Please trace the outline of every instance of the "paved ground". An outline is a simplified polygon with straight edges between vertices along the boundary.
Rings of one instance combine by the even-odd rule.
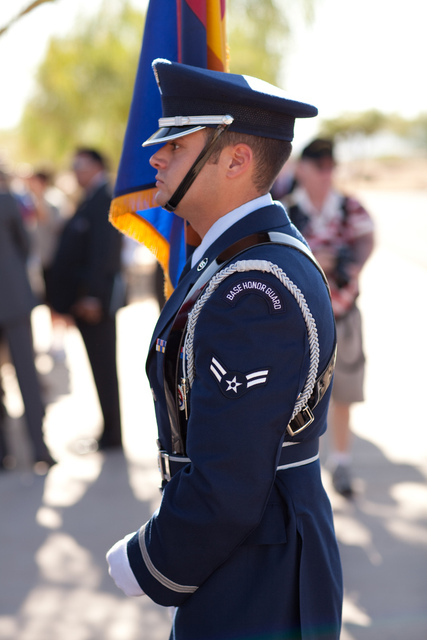
[[[34,320],[39,369],[49,403],[46,424],[47,441],[60,462],[45,478],[31,471],[22,420],[22,406],[11,366],[3,366],[9,414],[8,437],[18,457],[17,469],[0,474],[0,640],[167,640],[170,627],[168,613],[148,600],[123,598],[108,576],[104,553],[120,536],[139,526],[158,505],[155,435],[152,401],[143,370],[149,336],[157,316],[157,304],[148,296],[119,312],[119,365],[126,453],[76,455],[72,445],[79,437],[96,436],[100,415],[85,353],[77,331],[69,329],[66,338],[67,362],[55,365],[43,352],[49,340],[49,318],[45,308],[38,308]],[[331,497],[344,568],[345,594],[343,640],[427,640],[427,419],[423,405],[426,378],[427,342],[422,338],[426,315],[427,255],[426,249],[427,195],[420,193],[366,193],[362,195],[375,216],[378,230],[378,247],[365,272],[361,302],[365,319],[366,349],[369,361],[366,402],[354,410],[354,470],[359,492],[351,503],[333,493],[327,468],[323,478]],[[328,444],[326,440],[322,453],[324,460]]]

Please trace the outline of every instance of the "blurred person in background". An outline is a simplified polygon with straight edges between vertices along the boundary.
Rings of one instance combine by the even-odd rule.
[[[1,355],[1,351],[3,336],[0,328],[0,471],[7,468],[8,454],[9,449],[5,433],[5,422],[7,415],[6,408],[4,402],[4,392],[2,383],[1,372],[1,366],[2,362]]]
[[[106,162],[103,156],[95,149],[83,148],[76,151],[72,166],[79,186],[83,189],[84,195],[73,216],[68,220],[63,229],[51,270],[49,301],[52,307],[59,313],[71,316],[81,334],[89,359],[99,399],[104,422],[101,437],[97,445],[99,449],[122,448],[122,441],[120,407],[116,355],[116,311],[125,304],[125,287],[121,269],[122,236],[109,222],[109,210],[112,196],[108,180]]]
[[[332,394],[330,413],[332,448],[329,457],[333,486],[338,493],[350,498],[354,492],[351,474],[351,435],[350,422],[351,404],[364,401],[363,389],[365,366],[365,358],[363,348],[361,315],[357,303],[360,273],[373,249],[374,243],[374,224],[369,214],[357,200],[339,193],[334,187],[334,171],[336,166],[333,140],[317,138],[304,148],[295,169],[295,181],[291,193],[282,200],[291,220],[304,236],[326,275],[330,286],[334,315],[336,320],[338,352]]]
[[[32,199],[34,210],[32,221],[28,225],[31,231],[32,247],[31,251],[34,267],[42,277],[42,290],[38,292],[42,302],[49,306],[51,273],[52,262],[57,249],[59,237],[66,220],[68,212],[64,198],[52,185],[51,175],[47,171],[39,170],[31,174],[27,179],[27,186]],[[51,344],[49,351],[50,355],[57,361],[65,360],[64,342],[66,323],[63,317],[50,308],[51,312],[52,333]]]
[[[29,238],[25,228],[18,201],[10,191],[8,175],[0,169],[0,332],[8,345],[11,360],[15,370],[25,409],[25,417],[34,457],[36,471],[43,472],[55,463],[47,448],[43,438],[43,422],[45,410],[42,400],[40,385],[35,365],[31,321],[31,311],[37,303],[30,286],[27,271],[27,260],[29,253]],[[8,454],[5,441],[2,442],[2,462]]]

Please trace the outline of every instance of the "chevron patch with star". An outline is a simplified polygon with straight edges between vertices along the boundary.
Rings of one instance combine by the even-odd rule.
[[[226,369],[214,355],[211,360],[210,369],[211,373],[216,379],[223,394],[228,398],[239,398],[249,390],[255,387],[264,385],[268,382],[269,369],[265,368],[245,373],[235,371]]]

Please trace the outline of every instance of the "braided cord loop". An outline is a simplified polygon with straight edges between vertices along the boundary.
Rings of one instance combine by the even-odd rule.
[[[184,345],[184,356],[183,360],[186,365],[190,389],[193,384],[195,376],[194,351],[193,345],[196,324],[203,306],[222,282],[228,277],[237,272],[254,271],[260,271],[270,273],[276,277],[294,297],[300,308],[307,328],[310,357],[310,367],[303,391],[298,397],[292,414],[291,421],[305,406],[313,391],[316,381],[319,362],[319,344],[316,324],[303,294],[280,267],[266,260],[241,260],[229,265],[213,276],[204,292],[195,304],[188,317],[187,330]]]

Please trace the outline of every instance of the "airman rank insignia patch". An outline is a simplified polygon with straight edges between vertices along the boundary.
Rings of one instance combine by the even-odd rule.
[[[242,297],[249,294],[256,294],[262,297],[268,305],[270,313],[282,313],[286,310],[283,295],[274,287],[262,279],[257,277],[244,277],[243,279],[229,287],[223,295],[223,299],[232,306],[235,306]]]
[[[227,370],[218,360],[214,355],[211,360],[210,371],[218,382],[222,393],[228,398],[237,398],[242,396],[250,389],[256,386],[265,385],[268,379],[269,369],[266,368],[250,372],[245,374],[240,372]]]

